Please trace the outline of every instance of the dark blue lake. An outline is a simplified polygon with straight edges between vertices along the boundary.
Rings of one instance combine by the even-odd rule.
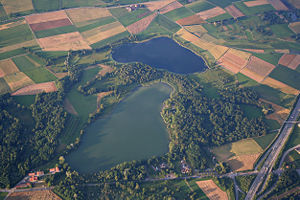
[[[181,46],[171,39],[166,37],[161,37],[159,38],[155,38],[145,42],[141,43],[131,43],[123,44],[113,49],[112,54],[112,58],[118,62],[124,63],[135,62],[141,62],[156,68],[164,69],[175,73],[186,74],[204,71],[207,67],[203,59],[195,54],[191,51]]]

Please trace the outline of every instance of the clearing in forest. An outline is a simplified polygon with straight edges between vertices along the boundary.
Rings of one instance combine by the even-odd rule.
[[[183,26],[190,25],[201,24],[206,22],[199,16],[197,15],[191,15],[193,16],[186,17],[176,21],[179,24]]]
[[[19,72],[19,70],[15,63],[10,59],[5,59],[7,60],[0,60],[0,77],[3,77],[7,75]]]
[[[164,14],[176,9],[179,8],[183,7],[183,5],[176,1],[173,2],[167,5],[159,10],[160,14]]]
[[[48,93],[57,91],[57,89],[56,85],[54,81],[50,82],[48,82],[36,84],[31,85],[27,86],[24,87],[11,94],[13,96],[32,95],[43,93]]]
[[[39,14],[33,14],[25,17],[26,20],[28,24],[32,24],[45,22],[57,20],[64,19],[68,18],[68,17],[65,12],[66,11],[61,10],[61,11],[48,12]]]
[[[300,33],[300,22],[292,22],[294,23],[290,23],[289,26],[290,29],[297,34]]]
[[[241,17],[245,15],[233,5],[229,5],[231,6],[227,6],[225,9],[229,14],[235,18]]]
[[[111,16],[111,14],[108,9],[104,8],[98,8],[94,7],[96,8],[79,8],[69,9],[66,11],[68,15],[72,21],[75,25],[79,23],[84,21],[88,21],[97,19],[105,17]]]
[[[154,1],[143,3],[143,5],[147,5],[146,6],[150,11],[154,11],[164,7],[171,3],[172,2],[176,1],[174,0],[161,0],[159,1]]]
[[[286,108],[280,106],[276,104],[271,102],[264,99],[259,99],[259,100],[268,104],[271,104],[273,109],[274,109],[274,112],[268,115],[266,115],[266,118],[269,119],[275,120],[281,125],[282,125],[284,121],[285,121],[288,116],[290,111]]]
[[[38,39],[38,42],[43,50],[46,51],[65,51],[74,50],[91,49],[91,48],[83,39],[79,32],[71,32],[73,33],[69,33],[57,35],[52,36]]]
[[[137,34],[147,29],[147,28],[150,24],[155,18],[157,15],[158,14],[154,13],[153,14],[146,17],[126,27],[128,31],[132,34]]]
[[[288,10],[288,8],[280,1],[282,0],[268,0],[269,3],[277,10]]]
[[[9,15],[13,13],[17,13],[27,11],[34,10],[32,3],[32,0],[1,0],[1,4],[2,4],[7,15]]]
[[[201,18],[205,20],[221,15],[226,13],[226,11],[220,7],[214,7],[214,8],[207,10],[197,13],[197,15],[201,17]]]
[[[111,73],[113,70],[113,68],[109,66],[101,64],[97,65],[101,67],[101,69],[98,74],[101,76],[105,76],[107,73]]]
[[[279,64],[283,65],[294,70],[296,70],[296,69],[300,64],[300,55],[284,54],[280,59],[278,63]]]
[[[235,74],[239,72],[242,68],[246,66],[251,55],[250,53],[245,52],[234,49],[229,49],[218,61],[217,63]]]
[[[59,197],[54,193],[50,190],[42,190],[40,191],[36,191],[20,192],[16,192],[12,193],[8,196],[7,200],[42,200],[40,199],[47,200],[61,200],[61,198]]]
[[[283,92],[287,94],[299,95],[297,94],[299,94],[299,90],[296,89],[286,84],[274,79],[270,77],[266,77],[266,79],[265,79],[260,83],[267,85],[276,89],[278,89]]]
[[[222,191],[214,182],[213,180],[206,180],[204,181],[197,181],[196,183],[199,187],[205,194],[210,200],[228,200],[228,196],[227,196],[226,192]]]
[[[248,1],[243,3],[248,7],[251,7],[263,5],[269,4],[268,0],[256,0],[254,1]]]
[[[17,72],[19,73],[15,73],[5,76],[4,79],[8,85],[10,87],[11,91],[16,91],[16,90],[24,87],[30,85],[34,84],[34,82],[27,76],[22,72]]]

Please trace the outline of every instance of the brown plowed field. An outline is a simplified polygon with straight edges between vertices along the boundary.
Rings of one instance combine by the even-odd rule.
[[[183,7],[183,5],[176,1],[173,2],[164,7],[159,10],[160,12],[160,14],[164,14],[169,12],[178,8]]]
[[[244,49],[244,50],[253,52],[258,53],[264,53],[264,50],[262,49]]]
[[[10,87],[11,91],[16,91],[16,90],[24,87],[30,85],[34,84],[34,82],[27,76],[22,72],[17,72],[19,73],[15,73],[5,76],[4,79],[8,85]]]
[[[252,170],[254,166],[255,161],[257,160],[260,155],[260,153],[256,154],[246,155],[235,156],[230,159],[227,163],[229,164],[233,171],[239,171]]]
[[[62,200],[58,196],[51,191],[49,190],[43,190],[41,191],[35,191],[21,192],[17,192],[11,193],[7,199],[8,200]]]
[[[66,19],[62,19],[50,21],[38,23],[32,24],[30,24],[31,29],[34,31],[38,31],[50,29],[61,27],[65,26],[72,25],[72,24],[68,18],[64,18]]]
[[[132,34],[137,34],[147,29],[147,28],[154,19],[155,18],[157,14],[155,13],[153,13],[153,14],[142,19],[126,27],[128,31]]]
[[[284,54],[286,55],[283,55],[280,59],[278,63],[279,64],[286,66],[294,70],[300,65],[300,55]]]
[[[111,73],[113,70],[113,68],[109,66],[101,64],[97,65],[101,67],[101,69],[98,74],[101,76],[105,76],[107,73]]]
[[[267,78],[261,83],[267,85],[276,89],[278,89],[283,92],[289,94],[297,95],[299,94],[299,90],[298,90],[287,85],[279,81],[269,77],[265,77]]]
[[[288,10],[288,8],[280,1],[282,0],[268,0],[269,3],[277,10]]]
[[[11,59],[7,59],[5,60],[0,60],[0,77],[3,77],[10,74],[19,72],[19,70],[15,64]]]
[[[229,5],[231,6],[227,6],[225,9],[229,14],[235,18],[241,17],[245,15],[233,5]]]
[[[146,6],[150,11],[154,11],[159,9],[169,4],[174,1],[176,0],[162,0],[160,1],[154,1],[143,3],[143,5],[147,5]]]
[[[249,61],[245,68],[242,69],[241,72],[243,74],[257,81],[257,82],[261,82],[266,76],[268,76],[275,67],[275,66],[261,59],[254,56],[251,56]]]
[[[205,22],[200,16],[196,15],[191,15],[193,16],[186,17],[181,19],[177,21],[176,22],[181,25],[185,26],[186,25],[192,25],[205,23]]]
[[[227,13],[226,12],[226,11],[220,7],[216,7],[205,11],[203,11],[196,14],[201,17],[201,18],[205,20],[211,18],[215,17],[219,15]]]
[[[293,30],[296,34],[300,33],[300,22],[293,22],[295,23],[290,23],[289,26],[290,29]]]
[[[72,9],[69,9],[66,11],[68,15],[75,24],[80,22],[93,20],[96,19],[111,16],[111,14],[108,9],[104,8],[76,8]]]
[[[26,20],[28,24],[32,24],[44,22],[58,20],[68,18],[68,17],[65,12],[66,11],[56,11],[52,12],[48,12],[40,14],[33,14],[25,17]]]
[[[199,187],[205,194],[210,200],[228,200],[228,196],[227,196],[226,192],[222,191],[214,182],[213,180],[206,180],[204,181],[197,181],[196,183]]]
[[[52,36],[38,39],[38,41],[40,45],[44,51],[63,51],[76,50],[87,49],[91,49],[91,48],[83,39],[79,32],[71,32],[73,33],[69,33]]]
[[[282,125],[288,116],[290,111],[287,109],[271,102],[264,99],[262,99],[260,98],[259,100],[268,104],[271,104],[273,109],[274,109],[274,112],[266,116],[267,120],[268,119],[276,120],[280,125]]]
[[[251,55],[252,54],[248,53],[233,49],[229,49],[218,61],[218,64],[222,66],[235,74],[239,72],[242,68],[246,66],[248,62],[248,60]]]
[[[31,85],[23,87],[10,95],[16,96],[29,95],[33,95],[43,93],[43,92],[48,93],[57,91],[57,89],[56,85],[54,81],[50,82],[48,82],[36,84]]]
[[[32,3],[32,0],[1,0],[0,2],[1,2],[7,15],[10,15],[12,13],[24,12],[25,11],[34,10]]]
[[[254,0],[256,1],[252,1],[244,2],[244,3],[246,6],[251,7],[262,5],[269,4],[268,0]]]
[[[296,70],[296,69],[300,64],[300,55],[297,55],[289,64],[287,67],[292,68],[290,69]]]

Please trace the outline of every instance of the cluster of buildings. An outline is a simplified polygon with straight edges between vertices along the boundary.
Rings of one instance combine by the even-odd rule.
[[[134,5],[130,5],[126,7],[126,10],[129,12],[136,10],[139,8],[142,8],[144,6],[140,4],[132,4]]]
[[[34,182],[38,181],[38,178],[45,175],[44,172],[45,171],[38,171],[36,172],[32,172],[28,174],[29,178],[29,182]],[[50,174],[54,174],[60,172],[60,169],[57,167],[49,169]]]
[[[162,169],[168,168],[168,165],[166,163],[162,163],[158,166],[155,166],[155,167],[152,165],[153,170],[156,171],[160,171]]]

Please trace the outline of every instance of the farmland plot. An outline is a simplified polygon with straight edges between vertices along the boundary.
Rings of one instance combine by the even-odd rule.
[[[267,103],[272,105],[272,107],[274,110],[274,112],[266,116],[267,120],[268,119],[276,120],[280,125],[282,125],[288,116],[288,115],[290,111],[288,109],[271,102],[264,99],[260,99],[260,101]]]
[[[175,1],[171,3],[164,7],[159,10],[160,13],[163,14],[167,13],[178,8],[183,7],[182,4],[178,3],[180,2]]]
[[[52,29],[65,26],[69,26],[72,25],[71,21],[67,18],[63,19],[55,20],[45,22],[30,24],[31,29],[34,31],[40,31],[45,30]]]
[[[241,17],[245,15],[233,5],[229,5],[231,6],[227,6],[225,9],[229,14],[235,18]]]
[[[209,10],[203,11],[196,14],[201,17],[201,18],[205,20],[221,15],[226,13],[227,12],[223,9],[219,7],[214,7],[216,8],[213,8]]]
[[[289,26],[290,29],[297,34],[300,33],[300,22],[293,22],[295,23],[290,23]]]
[[[128,31],[132,34],[137,34],[147,29],[147,28],[154,19],[155,18],[157,14],[155,13],[153,13],[153,14],[146,17],[126,27]]]
[[[32,24],[46,22],[51,21],[64,19],[68,18],[68,17],[65,12],[66,11],[55,11],[53,12],[49,12],[38,14],[33,14],[25,17],[26,20],[28,24]]]
[[[161,0],[159,1],[152,1],[144,3],[142,4],[144,5],[151,11],[160,10],[158,9],[162,8],[175,1],[176,0]]]
[[[269,3],[277,10],[288,10],[288,8],[280,1],[282,0],[268,0]]]
[[[249,7],[253,7],[263,5],[269,4],[268,0],[256,0],[254,1],[250,1],[244,2],[245,5]]]
[[[291,69],[296,70],[296,69],[300,64],[300,55],[284,54],[280,59],[278,63],[279,64],[289,67]]]
[[[15,64],[11,59],[7,59],[5,60],[0,60],[0,77],[3,77],[7,75],[19,72],[19,70]]]
[[[206,180],[204,181],[197,181],[196,183],[199,187],[205,194],[210,200],[228,200],[228,196],[227,196],[226,192],[222,191],[213,181],[214,180]]]
[[[21,192],[17,192],[11,193],[7,199],[8,200],[17,200],[15,199],[22,200],[42,200],[40,199],[47,200],[62,200],[56,194],[49,190],[43,190],[39,191],[35,191]]]
[[[17,26],[24,24],[26,24],[26,21],[24,19],[14,22],[12,22],[0,25],[0,31],[3,30]]]
[[[12,92],[23,87],[34,84],[34,82],[27,76],[22,72],[18,72],[18,73],[11,74],[4,77],[4,79],[10,88]]]
[[[13,13],[17,13],[32,10],[34,10],[31,0],[1,0],[1,2],[4,8],[6,13],[9,15]]]
[[[24,87],[11,94],[13,96],[32,95],[43,93],[48,93],[57,91],[57,88],[55,82],[51,81],[53,82],[48,82],[36,84],[31,85],[27,86]]]
[[[186,17],[176,21],[179,24],[183,26],[188,25],[193,25],[205,23],[205,22],[200,16],[196,15],[191,15],[193,16]]]
[[[96,8],[78,8],[70,9],[66,11],[68,15],[72,21],[75,25],[79,24],[80,22],[93,20],[106,17],[111,16],[111,14],[108,9],[104,8],[98,8],[94,7]]]
[[[274,78],[269,77],[265,77],[267,78],[265,79],[260,83],[267,85],[276,89],[278,89],[283,92],[287,94],[299,95],[297,94],[299,94],[299,90],[296,89],[284,83],[274,79]]]

